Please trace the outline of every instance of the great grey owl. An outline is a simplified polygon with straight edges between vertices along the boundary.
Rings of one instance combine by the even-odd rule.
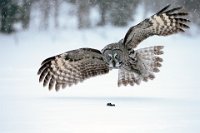
[[[155,35],[163,36],[170,35],[174,34],[178,32],[184,32],[185,29],[190,27],[186,24],[191,21],[185,18],[189,13],[181,11],[182,7],[178,7],[169,9],[170,5],[168,5],[155,14],[136,25],[130,28],[123,39],[118,42],[110,44],[106,46],[100,51],[96,49],[88,48],[82,48],[70,51],[48,58],[42,62],[41,66],[37,74],[40,75],[39,80],[41,83],[43,80],[43,86],[48,85],[50,91],[54,86],[57,92],[61,87],[64,88],[83,81],[91,77],[108,73],[111,69],[119,69],[118,76],[118,86],[125,85],[129,85],[140,84],[141,81],[146,81],[151,80],[155,78],[154,73],[159,71],[159,67],[161,67],[162,58],[159,57],[159,55],[163,54],[163,46],[155,46],[134,50],[140,42],[149,37]]]

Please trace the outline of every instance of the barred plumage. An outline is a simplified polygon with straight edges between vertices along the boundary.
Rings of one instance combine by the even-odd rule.
[[[81,48],[83,49],[79,49],[71,51],[52,57],[49,58],[43,61],[42,65],[38,72],[40,76],[39,81],[42,82],[43,80],[43,84],[44,88],[47,84],[49,86],[49,90],[51,90],[55,84],[55,89],[58,91],[61,87],[64,88],[67,86],[70,86],[79,82],[81,82],[86,79],[94,76],[104,74],[109,72],[108,64],[104,61],[104,58],[100,52],[100,51],[94,49],[88,48]]]
[[[155,46],[134,50],[138,45],[142,41],[150,36],[156,35],[163,36],[174,34],[178,32],[183,32],[190,27],[186,24],[191,21],[186,18],[189,13],[181,11],[182,7],[177,7],[169,10],[170,5],[168,5],[151,17],[146,19],[135,26],[131,27],[126,34],[125,37],[118,42],[107,45],[100,51],[95,49],[89,48],[82,48],[66,52],[62,54],[48,58],[42,62],[41,66],[38,72],[40,76],[38,81],[43,82],[43,86],[48,86],[50,91],[54,86],[57,92],[61,87],[64,88],[83,81],[88,78],[107,73],[113,69],[119,69],[118,76],[118,86],[125,85],[123,86],[139,84],[143,81],[153,80],[156,76],[154,74],[160,71],[159,69],[163,60],[163,59],[159,56],[163,54],[163,46]]]
[[[162,49],[165,47],[161,46],[152,46],[154,47],[149,47],[136,50],[134,54],[129,56],[132,58],[136,58],[135,59],[137,62],[137,66],[142,74],[140,74],[130,71],[128,71],[124,69],[120,69],[118,74],[118,86],[125,85],[125,86],[129,84],[129,85],[134,86],[132,85],[137,84],[139,85],[141,81],[143,81],[147,82],[149,80],[147,79],[153,80],[155,77],[154,73],[159,72],[159,67],[161,67],[161,62],[164,60],[158,56],[163,54],[163,53]]]
[[[169,5],[164,8],[151,17],[146,19],[135,26],[134,26],[130,28],[125,36],[124,41],[124,45],[128,48],[136,48],[139,43],[150,36],[156,35],[163,36],[174,34],[178,32],[184,32],[184,30],[190,27],[186,24],[191,21],[187,19],[188,13],[186,12],[181,11],[182,7],[178,7],[171,9],[169,9],[170,5]]]

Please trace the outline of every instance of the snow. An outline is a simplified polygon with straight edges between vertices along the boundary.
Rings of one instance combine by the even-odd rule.
[[[52,133],[113,133],[185,133],[191,132],[194,133],[199,133],[200,129],[199,125],[200,121],[200,84],[199,80],[200,70],[199,72],[200,64],[199,60],[200,54],[199,35],[192,36],[188,33],[175,35],[168,37],[152,37],[142,42],[139,48],[155,45],[165,45],[163,59],[163,66],[160,73],[156,74],[156,79],[147,83],[143,83],[139,86],[129,87],[117,87],[117,78],[118,74],[116,70],[111,71],[109,74],[89,79],[75,86],[57,92],[53,91],[49,92],[47,88],[43,88],[38,82],[38,78],[37,71],[40,66],[41,61],[48,57],[73,49],[84,47],[89,47],[101,49],[107,44],[120,40],[127,31],[129,26],[136,23],[132,22],[128,27],[121,28],[113,27],[109,25],[102,27],[95,27],[90,29],[78,30],[73,26],[64,30],[56,29],[52,29],[48,31],[39,31],[34,28],[35,23],[29,31],[23,31],[7,36],[0,33],[0,59],[1,63],[0,70],[0,133],[39,133],[43,132]],[[106,107],[107,102],[115,103],[116,107]],[[91,15],[95,17],[95,12]]]

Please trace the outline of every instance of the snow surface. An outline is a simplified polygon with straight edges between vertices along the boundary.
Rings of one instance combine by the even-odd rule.
[[[155,45],[164,45],[165,54],[163,56],[164,60],[161,72],[157,74],[154,80],[147,83],[143,83],[139,86],[129,87],[117,87],[117,78],[118,74],[116,70],[110,72],[109,74],[89,79],[75,86],[57,92],[53,91],[49,92],[47,88],[43,88],[38,82],[38,78],[37,71],[40,66],[41,61],[48,57],[73,49],[84,47],[89,47],[101,49],[107,44],[117,41],[123,37],[129,26],[122,28],[113,27],[108,25],[104,27],[99,27],[86,30],[77,30],[74,25],[63,30],[57,29],[52,29],[48,31],[39,31],[35,28],[8,36],[0,34],[0,69],[0,133],[95,133],[189,133],[199,133],[200,131],[200,73],[200,63],[199,59],[200,55],[199,35],[191,37],[189,33],[175,35],[168,37],[152,37],[146,40],[139,46],[140,48]],[[108,101],[117,105],[114,107],[106,107]],[[138,22],[141,20],[138,16]],[[135,22],[129,24],[132,26]]]

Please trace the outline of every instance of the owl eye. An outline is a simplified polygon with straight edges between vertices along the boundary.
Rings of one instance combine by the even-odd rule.
[[[114,58],[118,60],[119,58],[120,60],[120,58],[119,54],[115,53],[114,56]]]
[[[115,59],[119,59],[120,57],[117,53],[115,56]]]
[[[108,54],[107,57],[108,60],[111,60],[112,59],[112,55],[110,54]]]

